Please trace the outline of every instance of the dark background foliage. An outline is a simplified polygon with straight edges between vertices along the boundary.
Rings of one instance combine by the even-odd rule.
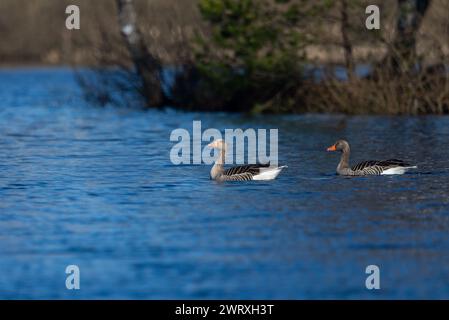
[[[449,113],[449,88],[447,73],[449,50],[449,2],[442,0],[399,0],[395,1],[335,0],[306,1],[302,0],[147,0],[134,0],[126,5],[120,0],[78,1],[36,0],[5,0],[0,3],[0,60],[3,65],[58,65],[89,66],[97,76],[79,79],[89,97],[100,104],[113,103],[110,92],[118,90],[140,96],[144,106],[151,107],[171,106],[184,109],[259,112],[330,112],[399,114]],[[69,31],[64,27],[65,7],[70,4],[78,4],[81,11],[81,30]],[[381,29],[370,31],[365,28],[365,7],[370,4],[379,5],[381,12]],[[140,43],[135,47],[119,32],[126,23],[133,23]],[[172,69],[173,76],[168,84],[164,73]],[[361,65],[370,72],[361,76],[357,71]],[[105,72],[109,67],[120,68],[118,73]],[[337,77],[337,68],[343,68],[343,77]]]

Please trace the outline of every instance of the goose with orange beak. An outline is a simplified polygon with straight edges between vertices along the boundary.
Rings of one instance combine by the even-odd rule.
[[[209,148],[213,148],[219,150],[219,155],[215,163],[210,172],[211,179],[219,181],[238,181],[261,180],[271,180],[275,179],[285,166],[277,167],[270,167],[270,163],[264,164],[252,164],[233,167],[225,170],[224,168],[225,156],[227,145],[223,139],[217,139],[208,145]]]
[[[334,144],[326,149],[330,152],[340,151],[342,154],[336,171],[339,175],[350,176],[380,175],[403,174],[410,169],[414,169],[418,167],[397,159],[390,159],[382,161],[373,160],[361,162],[354,166],[350,167],[349,163],[350,151],[349,143],[344,140],[339,140]]]

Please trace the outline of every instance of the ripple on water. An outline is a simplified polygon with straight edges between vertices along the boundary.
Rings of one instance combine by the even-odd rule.
[[[78,264],[83,271],[83,289],[79,297],[90,298],[371,298],[363,287],[366,264],[378,264],[383,271],[386,290],[379,293],[380,298],[449,298],[448,222],[449,182],[448,117],[420,117],[270,116],[246,117],[238,115],[151,110],[147,111],[92,107],[81,100],[70,70],[0,71],[0,241],[0,267],[8,277],[0,277],[1,298],[68,298],[68,293],[60,285],[66,264]],[[202,120],[204,128],[279,128],[279,163],[288,165],[275,182],[217,183],[209,180],[210,165],[174,166],[169,159],[171,130],[179,128],[191,129],[193,120]],[[323,151],[338,138],[349,138],[353,152],[352,161],[397,157],[417,163],[420,169],[403,176],[346,178],[335,175],[338,156]],[[407,138],[385,140],[386,136]],[[401,288],[391,285],[400,281]]]

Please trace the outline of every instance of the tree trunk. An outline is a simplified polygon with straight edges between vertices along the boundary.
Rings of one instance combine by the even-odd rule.
[[[354,77],[354,63],[352,45],[350,41],[348,33],[349,29],[348,9],[347,0],[340,0],[340,7],[341,23],[340,28],[342,39],[342,44],[344,52],[345,64],[349,80],[352,80]]]
[[[118,8],[118,17],[121,33],[125,41],[137,72],[142,81],[142,92],[149,106],[156,107],[164,106],[167,101],[162,89],[161,74],[162,67],[160,61],[151,55],[143,40],[140,30],[137,24],[137,18],[133,2],[132,0],[116,0]]]
[[[431,1],[432,0],[398,0],[398,5],[396,17],[396,33],[387,57],[387,63],[396,73],[397,71],[408,72],[412,71],[415,66],[416,60],[416,46],[417,34]]]

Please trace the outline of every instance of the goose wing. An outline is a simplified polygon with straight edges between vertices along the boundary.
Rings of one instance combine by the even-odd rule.
[[[412,165],[402,160],[394,159],[387,159],[389,160],[379,161],[378,165],[388,168],[395,167],[408,167]]]
[[[265,168],[270,166],[270,163],[265,164],[254,164],[231,167],[223,172],[223,176],[227,178],[234,178],[231,180],[252,180],[252,176],[259,174],[261,168]]]
[[[359,163],[355,165],[351,168],[354,171],[363,170],[370,167],[377,165],[379,162],[380,161],[371,160],[369,161],[364,161]]]
[[[242,172],[244,173],[229,175],[222,175],[220,178],[221,181],[248,181],[253,180],[253,174],[249,172]]]
[[[375,160],[365,161],[359,163],[351,168],[354,171],[358,171],[364,174],[381,174],[385,170],[397,167],[409,167],[409,164],[401,160],[395,159],[390,159],[386,160],[380,161]]]

